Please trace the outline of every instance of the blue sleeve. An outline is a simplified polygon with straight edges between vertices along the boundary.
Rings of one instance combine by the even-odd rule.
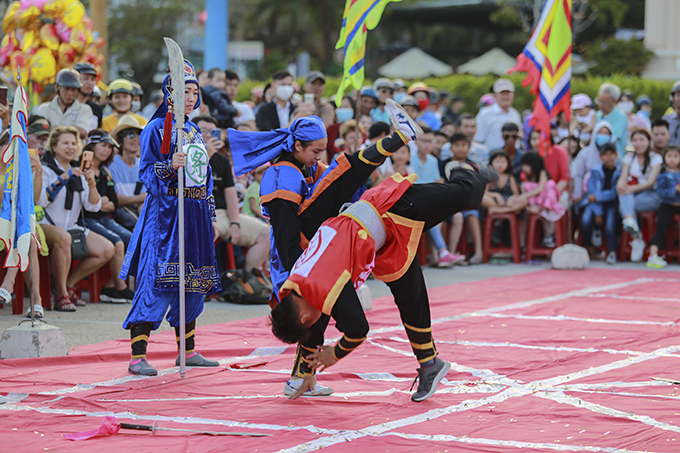
[[[276,164],[266,170],[260,184],[260,192],[261,202],[263,205],[274,199],[281,199],[292,202],[299,206],[306,197],[308,192],[306,180],[298,168],[291,165],[280,164]]]
[[[611,189],[603,189],[604,181],[599,178],[600,173],[598,171],[598,178],[599,182],[598,185],[597,190],[590,192],[590,180],[588,186],[589,192],[595,194],[596,201],[600,203],[610,202],[617,199],[616,184],[617,179],[618,181],[618,176],[620,176],[620,173],[617,169],[612,176]]]
[[[172,165],[172,156],[176,151],[176,139],[171,147],[170,153],[168,156],[161,154],[161,147],[164,122],[163,118],[157,118],[148,124],[142,131],[140,138],[141,155],[140,164],[139,177],[146,187],[148,192],[154,195],[167,194],[168,189],[171,185],[176,186],[177,172]],[[176,137],[174,132],[172,138]]]
[[[676,190],[676,184],[672,177],[672,175],[668,173],[661,173],[657,178],[655,186],[655,190],[664,203],[668,201],[675,202],[680,196]]]

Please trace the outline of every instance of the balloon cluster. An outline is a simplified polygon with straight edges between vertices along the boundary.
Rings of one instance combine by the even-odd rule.
[[[93,29],[92,21],[87,17],[83,4],[77,0],[23,0],[11,2],[2,20],[2,29],[4,36],[0,44],[0,67],[10,70],[15,78],[20,70],[23,82],[33,81],[40,92],[47,83],[53,83],[55,74],[62,68],[69,68],[79,62],[88,62],[94,64],[98,72],[104,60],[97,50],[103,46],[104,41]]]

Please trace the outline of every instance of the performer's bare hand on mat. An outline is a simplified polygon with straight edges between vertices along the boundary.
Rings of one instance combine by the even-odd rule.
[[[185,166],[186,158],[186,154],[182,152],[178,152],[178,153],[173,154],[172,164],[174,169],[178,170],[179,167],[183,167]]]
[[[308,375],[303,378],[302,383],[295,393],[290,396],[289,395],[289,399],[295,399],[302,395],[309,389],[313,390],[316,386],[316,379],[315,375]]]
[[[311,368],[315,371],[322,371],[336,363],[337,363],[338,359],[334,356],[334,346],[321,346],[317,348],[317,353],[309,355],[309,358],[312,359]]]

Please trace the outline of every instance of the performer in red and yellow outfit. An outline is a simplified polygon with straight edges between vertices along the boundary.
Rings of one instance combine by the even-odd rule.
[[[394,297],[414,353],[421,366],[418,371],[419,388],[411,398],[415,401],[423,401],[433,395],[437,385],[451,366],[438,358],[432,335],[428,296],[421,268],[414,258],[421,233],[457,212],[479,207],[489,178],[466,164],[448,174],[449,183],[411,185],[416,176],[406,178],[396,175],[366,193],[339,216],[324,222],[292,269],[280,292],[281,303],[271,311],[272,332],[284,342],[293,343],[305,340],[312,325],[324,314],[335,319],[337,329],[343,332],[343,338],[333,347],[320,347],[319,352],[311,356],[313,368],[328,367],[354,350],[366,337],[369,327],[355,289],[361,285],[372,271],[377,279],[387,282]]]

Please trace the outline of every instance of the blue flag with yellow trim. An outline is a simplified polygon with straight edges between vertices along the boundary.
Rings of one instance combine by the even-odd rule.
[[[7,165],[2,203],[2,208],[0,212],[0,240],[4,242],[7,253],[5,267],[19,267],[22,272],[29,267],[29,252],[31,244],[31,237],[36,235],[36,222],[34,202],[33,180],[26,135],[27,109],[27,95],[23,88],[19,85],[15,95],[10,128],[10,142],[2,155],[2,163]]]
[[[335,103],[339,107],[346,88],[351,85],[357,90],[361,88],[364,80],[364,62],[366,47],[367,30],[372,30],[377,26],[384,10],[389,2],[398,2],[403,0],[346,0],[339,40],[336,45],[336,49],[344,48],[344,61],[343,78],[338,89]]]

